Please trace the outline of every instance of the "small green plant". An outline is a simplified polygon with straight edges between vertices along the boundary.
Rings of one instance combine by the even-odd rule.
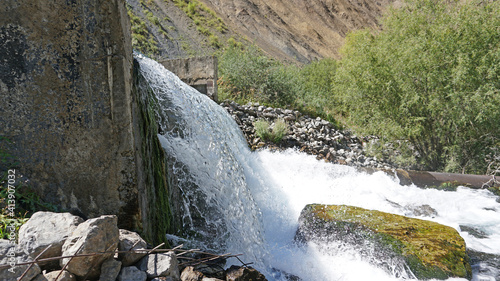
[[[197,0],[172,0],[177,7],[184,11],[184,12],[189,18],[193,20],[193,24],[197,26],[197,30],[202,34],[208,37],[215,34],[211,31],[214,29],[221,33],[225,33],[227,29],[222,19],[216,15],[216,13],[211,10],[204,4]],[[214,44],[210,43],[214,47],[219,48],[219,44]]]
[[[263,140],[267,140],[269,138],[270,132],[270,128],[269,130],[270,125],[269,124],[266,120],[260,119],[256,121],[255,121],[253,125],[257,136],[261,139]]]
[[[273,125],[271,126],[268,121],[261,119],[254,122],[254,126],[256,134],[258,137],[265,141],[271,141],[275,143],[281,142],[284,137],[288,132],[288,126],[285,121],[281,119],[277,119]]]
[[[272,136],[273,138],[271,140],[276,143],[280,142],[288,133],[288,126],[284,120],[282,119],[277,119],[275,122],[273,127],[272,128]]]
[[[2,210],[0,213],[0,239],[9,239],[13,232],[14,233],[18,233],[20,228],[23,224],[27,222],[28,218],[25,217],[25,215],[20,216],[12,217]],[[15,228],[12,231],[11,228]]]
[[[209,29],[203,26],[199,26],[195,29],[197,29],[197,31],[206,36],[209,36],[211,33]]]
[[[218,36],[214,35],[210,35],[209,38],[209,43],[212,47],[216,48],[220,48],[221,46],[221,44],[219,40]]]

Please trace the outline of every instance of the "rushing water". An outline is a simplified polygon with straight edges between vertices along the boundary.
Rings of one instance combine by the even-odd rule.
[[[396,264],[390,273],[377,266],[377,261],[343,244],[330,245],[328,256],[313,243],[299,247],[293,242],[300,210],[309,203],[344,204],[430,220],[450,226],[460,231],[470,249],[500,256],[500,205],[493,194],[485,190],[473,190],[459,187],[456,192],[417,188],[413,186],[402,186],[393,178],[381,172],[370,175],[359,172],[352,168],[318,161],[313,157],[291,150],[273,153],[268,151],[250,152],[244,138],[236,124],[224,109],[183,83],[174,75],[152,60],[136,55],[141,67],[141,71],[148,81],[161,106],[160,119],[162,130],[159,138],[170,159],[170,164],[183,194],[186,213],[183,219],[184,226],[202,234],[197,245],[228,253],[244,253],[242,260],[251,262],[271,280],[283,280],[283,272],[301,277],[303,281],[356,280],[398,280],[411,279],[411,275],[406,275]],[[477,263],[473,267],[475,281],[491,281],[500,276],[499,269],[485,263]],[[422,206],[429,206],[436,211],[424,217],[419,211]]]

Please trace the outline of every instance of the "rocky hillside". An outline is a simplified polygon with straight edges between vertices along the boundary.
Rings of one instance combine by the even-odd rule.
[[[221,16],[231,29],[241,34],[275,57],[295,59],[301,62],[307,62],[318,58],[329,57],[336,57],[346,35],[349,31],[364,28],[379,28],[379,18],[382,14],[386,6],[395,0],[271,0],[203,0],[208,6],[216,11]]]
[[[269,1],[255,0],[127,0],[131,18],[136,48],[155,57],[172,58],[213,54],[216,50],[229,43],[241,42],[245,44],[256,44],[271,56],[278,59],[305,63],[322,57],[337,57],[346,35],[349,31],[364,28],[380,28],[379,20],[386,7],[396,0],[314,0],[310,1],[298,0],[275,0]]]

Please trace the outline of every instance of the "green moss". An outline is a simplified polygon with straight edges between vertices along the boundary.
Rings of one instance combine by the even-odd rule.
[[[157,245],[163,242],[166,243],[166,247],[170,247],[166,238],[165,234],[170,233],[177,234],[179,230],[175,222],[170,203],[170,188],[168,182],[168,176],[166,166],[166,161],[163,149],[157,136],[158,128],[156,116],[157,101],[152,91],[138,70],[139,66],[134,63],[134,91],[138,104],[141,120],[140,125],[140,129],[142,141],[141,153],[143,162],[143,166],[146,171],[145,176],[146,197],[148,201],[147,222],[150,229],[143,229],[143,237],[150,243]]]
[[[402,255],[412,271],[420,279],[427,279],[432,278],[445,279],[449,277],[470,277],[471,271],[466,252],[466,245],[455,229],[430,221],[415,219],[387,213],[350,206],[322,205],[308,205],[306,210],[311,214],[311,218],[320,219],[319,224],[325,223],[346,224],[344,227],[355,229],[365,238],[367,237],[381,247]]]

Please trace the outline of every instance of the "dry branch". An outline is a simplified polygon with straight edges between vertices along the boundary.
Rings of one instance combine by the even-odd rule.
[[[164,245],[161,244],[152,249],[139,249],[124,251],[110,251],[98,252],[86,254],[78,254],[66,256],[53,257],[40,259],[38,258],[50,247],[48,247],[37,256],[33,261],[20,263],[16,264],[16,266],[27,265],[31,265],[25,271],[21,277],[22,278],[34,264],[39,263],[58,260],[66,258],[70,258],[70,261],[65,265],[64,269],[69,262],[74,258],[81,257],[86,257],[98,255],[122,253],[142,253],[146,254],[155,253],[168,252],[172,251],[177,252],[176,256],[182,259],[186,259],[191,260],[178,264],[183,266],[186,265],[198,265],[202,263],[212,261],[218,259],[227,259],[233,257],[237,258],[241,262],[244,267],[250,263],[245,264],[237,257],[243,254],[238,254],[234,255],[230,254],[222,254],[222,255],[204,252],[197,249],[188,249],[190,250],[181,249],[182,245],[177,246],[171,249],[157,249]],[[193,258],[182,256],[190,253],[197,254],[208,255],[208,257],[200,258]],[[6,268],[10,267],[10,265],[0,265],[0,269]]]

